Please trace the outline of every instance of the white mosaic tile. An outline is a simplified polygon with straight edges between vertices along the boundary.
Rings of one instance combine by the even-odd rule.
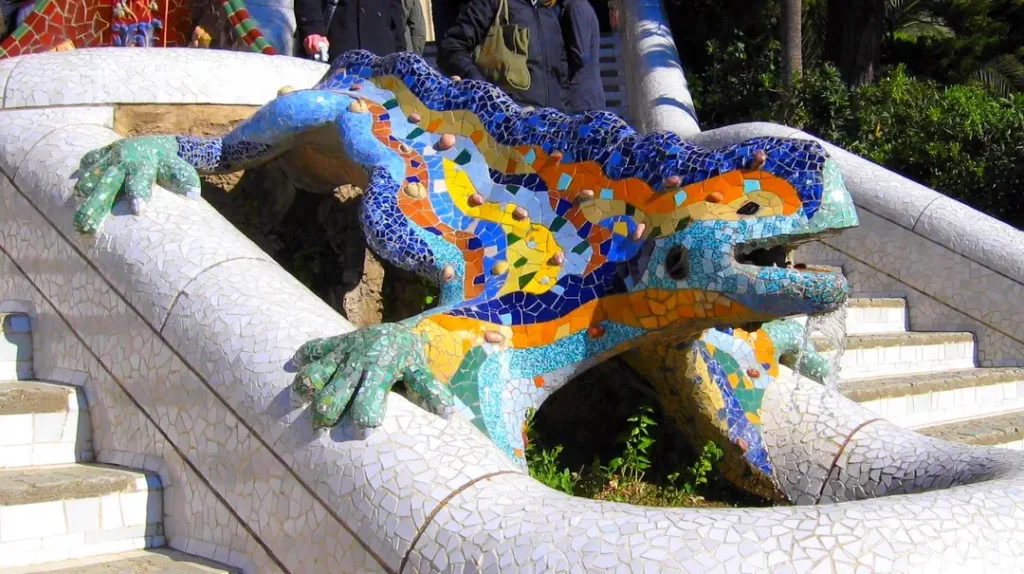
[[[155,187],[152,201],[140,216],[132,216],[126,213],[124,204],[109,218],[96,236],[82,236],[72,230],[67,235],[98,262],[132,266],[133,273],[112,273],[106,275],[151,325],[159,328],[166,319],[168,311],[175,298],[188,283],[205,270],[230,260],[269,260],[269,256],[248,240],[238,237],[238,232],[204,201],[191,200]],[[76,171],[81,155],[114,139],[110,130],[89,126],[74,126],[54,131],[51,123],[50,132],[25,160],[26,166],[18,172],[15,182],[20,188],[47,189],[49,194],[35,204],[53,217],[59,217],[72,193],[74,182],[69,176]],[[109,239],[127,227],[132,234],[132,241],[114,242]],[[173,241],[166,238],[169,233],[175,233]],[[63,150],[55,155],[52,150]]]
[[[0,60],[0,108],[6,107],[5,106],[6,87],[10,76],[14,70],[23,61],[7,58]]]
[[[66,269],[78,271],[77,289],[44,273],[32,275],[52,300],[68,307],[63,311],[85,322],[76,327],[98,355],[112,357],[109,366],[117,378],[133,381],[133,395],[143,404],[160,409],[159,424],[190,458],[203,462],[204,474],[237,509],[249,510],[242,518],[266,529],[265,541],[280,550],[279,559],[297,561],[289,567],[325,557],[303,545],[320,543],[329,535],[337,564],[366,565],[371,558],[358,544],[343,542],[349,536],[345,528],[357,529],[372,551],[387,562],[396,563],[414,535],[416,525],[448,492],[477,476],[495,468],[510,469],[512,464],[466,422],[459,431],[441,431],[450,425],[406,403],[391,408],[413,417],[402,426],[409,427],[425,416],[428,426],[409,445],[387,441],[381,433],[382,450],[348,440],[340,445],[369,449],[374,460],[380,457],[401,462],[446,434],[471,437],[482,456],[439,457],[421,467],[419,455],[408,473],[389,468],[371,474],[306,476],[307,482],[338,501],[340,493],[363,487],[363,496],[352,498],[350,512],[322,513],[318,522],[308,519],[310,509],[320,504],[306,486],[295,485],[296,476],[288,472],[294,460],[337,457],[328,453],[295,454],[281,450],[289,458],[287,467],[256,443],[222,402],[214,399],[190,370],[183,368],[162,341],[154,339],[153,327],[142,322],[96,273],[73,261],[79,256],[59,237],[28,239],[48,225],[25,204],[24,198],[10,194],[11,212],[20,223],[10,230],[20,254],[32,261],[52,260],[58,254]],[[254,266],[252,261],[236,261],[213,267],[191,284],[193,288],[218,287],[223,278],[247,277],[239,269],[257,273],[256,280],[244,279],[253,301],[240,316],[265,316],[273,307],[279,310],[270,317],[289,316],[302,326],[290,338],[283,328],[232,321],[230,312],[218,312],[210,350],[223,356],[225,364],[235,365],[240,349],[253,366],[253,381],[270,378],[273,387],[250,386],[251,395],[242,386],[230,385],[227,400],[239,414],[262,413],[290,383],[292,375],[281,370],[285,361],[304,340],[350,328],[338,317],[333,331],[316,331],[331,326],[329,309],[318,300],[308,314],[296,314],[312,296],[292,278],[276,267]],[[373,502],[389,483],[421,494],[398,497],[414,504],[395,508],[406,514],[387,529],[375,530],[372,523],[392,524],[388,516],[380,515]],[[259,419],[261,436],[309,448],[309,423],[286,426],[275,420]],[[298,501],[305,535],[279,513],[266,511],[284,504],[285,497]],[[238,381],[237,374],[227,377],[219,364],[194,358],[195,364],[214,369],[202,375],[216,386]],[[144,217],[129,232],[107,231],[108,244],[138,244],[136,233],[146,233]],[[168,321],[168,334],[192,331],[191,320],[213,313],[210,309],[200,313],[187,312]],[[200,299],[207,303],[218,300],[229,303],[240,290],[234,283],[226,293]],[[144,441],[133,436],[119,450],[145,450]],[[180,348],[184,354],[204,340],[191,334]],[[359,520],[347,525],[341,516],[376,516],[375,521]],[[175,309],[190,308],[188,293],[182,294]],[[114,420],[104,419],[111,431],[121,432]],[[277,436],[294,427],[301,436]],[[320,438],[326,445],[340,444],[327,436]],[[320,471],[335,473],[339,467],[318,467]],[[239,349],[240,336],[253,340]],[[285,283],[271,280],[275,269]],[[422,477],[408,484],[405,475]],[[251,289],[254,284],[264,285],[265,291]],[[260,502],[251,501],[254,487]],[[182,241],[166,237],[170,245]],[[219,349],[221,337],[227,347]],[[123,261],[115,269],[126,269]]]
[[[109,128],[113,127],[113,107],[108,106],[69,108],[46,108],[19,110],[0,110],[0,125],[5,126],[0,132],[0,170],[13,177],[26,154],[45,136],[59,127],[79,124],[103,126]]]
[[[108,48],[88,48],[67,52],[52,52],[14,58],[7,61],[18,64],[8,79],[4,107],[8,108],[111,104],[115,103],[262,104],[274,98],[280,88],[287,85],[300,89],[312,86],[326,71],[327,65],[303,59],[243,52],[178,48],[115,51]],[[159,70],[160,81],[139,81],[136,70]]]

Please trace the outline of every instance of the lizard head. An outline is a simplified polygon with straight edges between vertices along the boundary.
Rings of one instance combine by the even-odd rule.
[[[756,323],[786,316],[827,311],[840,306],[848,296],[848,284],[839,269],[804,265],[793,262],[792,251],[799,245],[857,225],[856,211],[835,162],[816,141],[772,138],[760,138],[708,152],[702,161],[689,161],[680,177],[661,182],[660,196],[670,196],[676,208],[656,223],[654,242],[649,242],[649,257],[636,283],[657,298],[659,290],[696,290],[707,311],[707,324],[728,325],[745,322]]]

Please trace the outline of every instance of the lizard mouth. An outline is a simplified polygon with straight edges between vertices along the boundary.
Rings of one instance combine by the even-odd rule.
[[[733,249],[734,269],[740,274],[746,276],[750,288],[739,299],[751,302],[752,308],[764,310],[767,315],[777,318],[794,315],[817,313],[829,311],[841,305],[848,297],[848,284],[839,267],[808,264],[794,260],[794,251],[800,244],[817,239],[827,234],[818,233],[813,235],[795,236],[778,236],[735,245]],[[749,331],[757,330],[759,323],[742,327]]]
[[[734,260],[742,267],[747,267],[749,271],[756,273],[762,268],[784,268],[801,273],[805,272],[837,274],[841,273],[841,269],[837,267],[817,265],[810,265],[794,260],[794,252],[800,243],[804,243],[809,240],[799,241],[788,240],[784,245],[779,239],[773,242],[760,241],[756,243],[746,243],[737,245],[734,249]]]

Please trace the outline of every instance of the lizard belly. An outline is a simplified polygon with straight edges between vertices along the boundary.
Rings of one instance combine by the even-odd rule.
[[[291,180],[300,188],[311,192],[327,193],[347,183],[365,190],[368,180],[366,170],[351,160],[338,140],[331,133],[331,137],[324,136],[299,146],[284,154],[281,159],[283,167]]]

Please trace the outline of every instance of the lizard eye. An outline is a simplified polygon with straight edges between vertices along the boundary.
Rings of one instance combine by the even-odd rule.
[[[681,246],[674,246],[669,250],[665,260],[665,268],[668,275],[673,279],[678,280],[682,280],[687,278],[689,274],[689,260],[687,250]]]
[[[742,206],[738,209],[736,213],[740,215],[753,215],[757,213],[761,208],[759,204],[755,202],[747,202]]]

